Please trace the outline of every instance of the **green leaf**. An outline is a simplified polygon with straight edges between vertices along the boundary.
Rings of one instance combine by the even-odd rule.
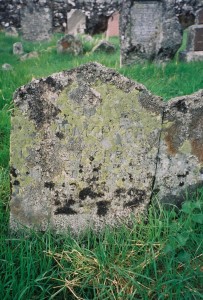
[[[180,246],[185,246],[186,243],[189,238],[189,233],[185,233],[181,234],[177,234],[177,240]]]
[[[189,262],[191,258],[191,254],[185,251],[180,251],[178,254],[177,258],[180,262],[185,263],[185,262]]]
[[[192,221],[199,224],[203,224],[203,214],[194,214],[192,217]]]

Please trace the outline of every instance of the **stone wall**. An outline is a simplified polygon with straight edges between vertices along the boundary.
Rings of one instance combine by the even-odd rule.
[[[86,0],[88,1],[78,0],[34,0],[35,3],[39,3],[41,6],[48,5],[50,6],[53,12],[53,27],[55,31],[64,31],[66,26],[67,18],[67,12],[74,8],[81,9],[86,12],[87,16],[89,17],[87,26],[87,30],[91,33],[95,33],[97,24],[103,24],[103,22],[106,27],[105,18],[111,15],[116,11],[119,10],[123,2],[131,2],[131,0],[127,0],[123,1],[119,0]],[[9,26],[13,26],[20,29],[20,10],[22,6],[26,6],[29,1],[27,0],[0,0],[0,27],[4,28]],[[193,22],[196,11],[199,7],[203,5],[202,0],[176,0],[174,5],[176,13],[182,25],[186,27]]]
[[[0,27],[5,28],[12,26],[19,28],[21,27],[20,14],[21,8],[23,8],[31,2],[36,3],[42,7],[48,7],[52,10],[53,18],[53,30],[61,32],[65,31],[67,20],[67,13],[72,9],[80,9],[85,12],[88,18],[87,23],[87,31],[92,34],[99,32],[100,28],[105,30],[107,25],[108,17],[118,10],[120,4],[120,0],[102,0],[98,1],[94,0],[89,0],[85,1],[79,0],[72,1],[74,0],[0,0]]]

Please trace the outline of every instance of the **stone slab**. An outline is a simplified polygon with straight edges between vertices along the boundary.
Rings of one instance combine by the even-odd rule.
[[[101,228],[106,224],[114,225],[122,221],[126,221],[132,213],[138,215],[145,211],[150,201],[154,180],[162,119],[163,103],[160,98],[147,91],[145,87],[122,76],[114,70],[108,69],[96,63],[91,63],[72,70],[62,72],[43,79],[35,80],[25,86],[19,88],[14,97],[15,108],[12,116],[11,145],[10,151],[11,157],[11,181],[12,193],[10,206],[11,210],[10,220],[11,228],[15,229],[25,226],[45,230],[49,227],[59,232],[66,231],[68,227],[77,232],[90,226]]]

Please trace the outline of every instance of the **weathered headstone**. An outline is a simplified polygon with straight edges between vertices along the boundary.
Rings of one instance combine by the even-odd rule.
[[[26,6],[22,7],[21,12],[21,26],[23,37],[24,39],[32,41],[42,41],[50,39],[52,32],[52,14],[51,9],[47,6],[43,6],[39,4],[41,3],[36,3],[31,0],[29,0],[29,1]]]
[[[57,42],[57,53],[67,53],[71,54],[76,55],[82,54],[83,50],[83,48],[81,40],[77,37],[73,35],[69,34],[68,34],[63,37]]]
[[[203,60],[203,9],[201,9],[197,12],[196,23],[196,24],[189,27],[188,29],[188,33],[186,51],[184,51],[180,52],[179,56],[180,60],[187,61],[185,62],[195,61],[199,61]]]
[[[166,104],[163,122],[163,128],[160,141],[159,156],[157,167],[155,187],[155,191],[163,202],[171,204],[180,204],[185,198],[186,194],[196,190],[197,186],[203,186],[203,90],[200,91],[192,95],[179,97],[172,99]]]
[[[104,67],[96,63],[91,63],[72,70],[59,73],[44,79],[35,80],[26,86],[21,87],[16,93],[14,99],[15,107],[12,119],[11,146],[11,182],[12,188],[10,224],[14,230],[21,225],[37,228],[44,230],[50,226],[58,231],[63,231],[70,227],[76,232],[89,226],[100,228],[107,224],[114,224],[133,213],[138,214],[144,211],[149,203],[151,197],[154,180],[162,119],[163,103],[160,98],[152,95],[143,86],[120,75],[113,70]]]
[[[115,36],[119,36],[119,12],[115,12],[112,16],[109,17],[108,22],[106,34],[107,38],[110,37]]]
[[[137,61],[148,60],[167,60],[173,58],[176,52],[180,46],[182,41],[182,35],[181,26],[175,13],[174,0],[166,1],[147,1],[143,0],[139,1],[132,1],[124,0],[122,6],[120,21],[121,45],[121,64],[129,64]]]
[[[81,10],[73,9],[67,14],[67,27],[66,31],[68,34],[72,34],[74,35],[78,34],[82,34],[85,32],[86,26],[86,16]]]

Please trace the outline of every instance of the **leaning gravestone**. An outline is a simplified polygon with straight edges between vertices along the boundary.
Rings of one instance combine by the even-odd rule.
[[[33,81],[29,84],[20,88],[16,93],[14,99],[15,107],[12,119],[11,146],[11,182],[12,188],[10,224],[13,230],[23,225],[44,230],[50,227],[58,231],[63,231],[70,227],[76,232],[89,226],[100,228],[106,224],[114,224],[133,213],[138,214],[144,211],[149,203],[151,197],[156,169],[156,161],[158,152],[160,132],[162,124],[163,105],[161,99],[149,93],[143,86],[120,75],[113,70],[104,67],[96,63],[91,63],[69,71],[65,71],[43,79]]]
[[[39,4],[41,3],[36,3],[31,0],[29,0],[26,6],[21,7],[21,27],[24,40],[25,39],[31,41],[42,41],[50,39],[52,32],[52,14],[51,9],[47,6],[43,6]]]
[[[187,42],[186,51],[184,51],[180,52],[179,56],[180,60],[187,61],[185,62],[196,61],[202,61],[203,59],[203,9],[200,9],[197,13],[196,20],[196,24],[189,27],[188,30],[188,35]]]
[[[142,0],[138,1],[130,0],[123,0],[122,5],[120,20],[121,48],[121,64],[130,64],[137,61],[150,60],[167,60],[173,58],[176,52],[180,46],[182,41],[182,35],[181,26],[175,12],[175,0],[148,1]]]

